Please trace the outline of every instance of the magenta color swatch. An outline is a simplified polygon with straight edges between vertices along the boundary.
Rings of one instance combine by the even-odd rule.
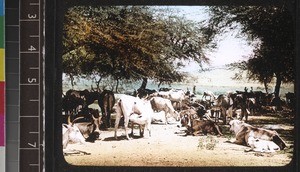
[[[0,146],[5,146],[5,125],[4,127],[5,123],[5,116],[2,114],[0,114]]]

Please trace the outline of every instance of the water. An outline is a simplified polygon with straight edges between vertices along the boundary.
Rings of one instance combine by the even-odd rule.
[[[240,81],[236,83],[238,84],[227,86],[223,86],[219,84],[204,85],[200,83],[196,82],[174,83],[170,85],[166,84],[163,84],[159,87],[164,88],[162,87],[169,88],[182,89],[186,91],[188,90],[192,92],[193,91],[193,87],[196,86],[196,94],[198,95],[202,95],[204,91],[211,91],[216,95],[224,94],[228,92],[229,91],[243,91],[246,86],[250,92],[250,87],[253,87],[253,91],[260,91],[265,92],[264,86],[255,82],[251,83],[252,82],[244,82]],[[142,81],[138,82],[130,83],[120,83],[119,88],[119,93],[127,93],[132,92],[140,87]],[[74,89],[78,90],[91,89],[92,81],[88,80],[81,79],[76,82]],[[280,95],[283,98],[287,92],[294,92],[294,86],[291,84],[281,84]],[[148,81],[147,86],[148,89],[154,89],[158,90],[158,83],[152,81]],[[104,83],[111,83],[111,85],[105,87],[102,85],[99,87],[102,89],[109,89],[114,91],[116,86],[112,84],[113,82],[104,81]],[[63,83],[63,91],[65,92],[70,89],[72,88],[70,83],[65,80]],[[97,88],[95,84],[93,84],[93,88]],[[274,85],[270,85],[270,88],[274,88]],[[274,90],[269,90],[270,94]]]

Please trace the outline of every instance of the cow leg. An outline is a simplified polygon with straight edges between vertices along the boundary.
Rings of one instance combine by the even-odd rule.
[[[248,143],[248,135],[249,133],[246,134],[245,132],[240,132],[240,133],[236,135],[236,139],[233,143],[241,145],[244,145]]]
[[[143,126],[139,125],[139,131],[141,138],[143,136],[142,127]]]
[[[278,134],[277,134],[273,136],[272,141],[279,146],[280,150],[282,150],[286,147],[288,146],[286,144],[281,137],[280,138]]]
[[[215,117],[215,122],[217,122],[216,113],[212,108],[210,111],[210,115],[211,117]]]
[[[194,131],[192,135],[195,136],[201,135],[199,133],[199,132],[200,131]]]
[[[254,149],[252,148],[248,148],[243,151],[246,152],[254,151]]]
[[[145,126],[148,131],[149,135],[150,138],[151,136],[151,131],[150,127],[151,123],[150,124],[146,124],[146,126]]]
[[[165,113],[165,125],[169,124],[167,116],[168,116],[169,110],[168,113]]]
[[[106,113],[107,115],[106,121],[107,127],[108,128],[112,127],[111,126],[111,114],[109,110],[108,109]]]
[[[125,134],[127,139],[130,140],[128,133],[128,129],[129,117],[128,116],[124,116],[124,124]]]
[[[117,132],[119,124],[121,117],[122,111],[119,106],[118,108],[117,106],[116,111],[117,113],[115,123],[115,133],[114,136],[116,140],[117,138]]]
[[[142,138],[144,135],[144,129],[142,125],[139,125],[140,135]]]
[[[182,108],[182,101],[180,101],[179,104],[179,109],[181,112]]]
[[[241,115],[239,120],[242,120],[244,116],[244,109],[242,107],[241,111]]]
[[[250,108],[250,116],[254,116],[254,108]]]
[[[220,109],[221,113],[221,116],[223,116],[223,123],[225,126],[226,122],[227,114],[226,113],[226,109],[224,107]]]
[[[217,132],[218,137],[219,136],[223,136],[223,135],[218,125],[214,124],[214,126],[213,126]]]
[[[134,124],[135,123],[131,122],[131,134],[130,134],[132,138],[134,134],[133,133]]]
[[[242,139],[236,138],[236,139],[233,143],[240,145],[244,145],[244,140]]]
[[[116,140],[117,138],[117,132],[119,124],[120,118],[117,117],[115,121],[115,133],[114,136]]]
[[[248,117],[249,113],[247,109],[245,109],[245,121],[247,122],[248,121]]]
[[[248,113],[246,108],[242,108],[241,111],[241,119],[239,120],[242,120],[245,115],[245,122],[249,121],[248,120]]]

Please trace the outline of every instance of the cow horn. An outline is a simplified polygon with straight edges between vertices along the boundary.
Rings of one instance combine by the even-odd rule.
[[[92,116],[93,120],[96,120],[97,118],[96,119],[92,113]]]
[[[71,124],[70,115],[69,115],[67,119],[69,120],[67,121],[69,125]]]
[[[72,121],[72,124],[73,126],[75,122],[80,119],[83,119],[85,117],[79,117],[77,118]]]

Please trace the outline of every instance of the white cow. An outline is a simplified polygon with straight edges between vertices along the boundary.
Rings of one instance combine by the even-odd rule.
[[[141,119],[136,118],[131,118],[132,121],[136,123],[145,123],[145,127],[147,122],[148,131],[149,129],[150,131],[150,126],[148,122],[149,115],[150,117],[150,125],[151,123],[151,118],[153,111],[151,108],[150,103],[145,100],[141,100],[140,98],[127,95],[123,95],[118,101],[116,107],[116,113],[115,130],[115,134],[114,136],[117,140],[117,131],[121,117],[124,116],[124,124],[125,134],[127,139],[130,140],[129,136],[128,135],[128,125],[130,118],[131,115],[137,114],[141,116]]]
[[[269,152],[283,149],[287,146],[286,144],[276,131],[264,129],[262,128],[257,128],[241,121],[237,120],[231,120],[229,123],[230,127],[230,131],[234,132],[236,136],[236,140],[233,143],[237,144],[250,146],[252,148],[249,150],[260,151],[269,151]]]
[[[153,113],[154,113],[150,103],[149,101],[145,101],[141,104],[134,103],[132,111],[133,114],[130,115],[129,120],[131,123],[131,134],[133,137],[133,128],[134,124],[138,124],[139,126],[140,132],[140,136],[143,136],[144,130],[144,129],[148,130],[149,134],[149,137],[151,137],[151,125]]]
[[[161,122],[165,124],[166,124],[167,120],[166,122],[166,113],[163,111],[159,111],[161,112],[154,112],[151,119],[152,123],[155,122]]]
[[[250,146],[250,149],[247,149],[244,151],[249,152],[247,151],[264,152],[271,152],[280,151],[280,147],[272,141],[260,139],[253,137],[255,136],[251,136],[249,137],[248,138],[248,146]]]
[[[179,108],[181,111],[182,101],[189,98],[189,96],[186,96],[184,91],[180,89],[175,90],[173,89],[172,89],[168,91],[162,91],[158,92],[158,96],[163,98],[168,99],[172,102],[176,103],[176,107],[180,106],[179,107]]]
[[[179,113],[176,111],[174,109],[170,100],[160,97],[152,97],[150,100],[151,105],[153,110],[158,112],[163,111],[165,112],[165,123],[166,125],[168,121],[167,118],[168,120],[168,115],[170,115],[176,119],[178,122],[179,118]]]
[[[208,100],[211,101],[215,100],[216,97],[212,91],[204,91],[202,98],[203,99],[206,101]],[[206,98],[209,97],[209,99]]]
[[[85,139],[81,133],[78,127],[75,125],[62,124],[62,141],[63,149],[67,149],[66,148],[69,143],[79,143],[83,144],[85,143]]]

